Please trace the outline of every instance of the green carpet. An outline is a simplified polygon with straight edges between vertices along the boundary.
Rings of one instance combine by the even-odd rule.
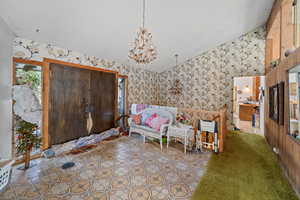
[[[295,193],[284,176],[281,169],[278,164],[276,156],[272,152],[262,136],[237,132],[231,132],[226,139],[225,151],[219,155],[213,154],[208,164],[207,172],[203,176],[193,196],[192,200],[296,200],[298,199]]]

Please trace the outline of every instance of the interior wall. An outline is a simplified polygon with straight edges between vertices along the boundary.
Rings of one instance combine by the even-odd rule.
[[[233,88],[233,77],[248,76],[255,76],[264,75],[265,45],[266,32],[265,27],[260,27],[255,30],[231,42],[228,42],[195,57],[185,61],[181,64],[159,74],[160,92],[159,101],[161,105],[192,108],[197,108],[207,110],[216,110],[227,104],[228,108],[228,112],[229,126],[232,125]],[[176,99],[169,91],[175,79],[179,79],[183,84],[183,94]]]
[[[91,66],[112,70],[117,71],[122,75],[128,75],[128,100],[129,104],[136,103],[138,104],[141,103],[153,105],[158,104],[158,82],[157,78],[159,73],[149,71],[139,68],[110,61],[93,56],[89,56],[69,49],[63,48],[58,47],[51,44],[40,43],[35,41],[21,38],[16,38],[14,42],[14,56],[20,58],[32,60],[41,61],[45,58],[49,58],[68,62]]]
[[[248,98],[252,96],[253,96],[253,77],[238,77],[234,78],[234,86],[237,87],[237,90],[241,90],[242,92],[241,94],[237,93],[237,101],[247,101],[247,97]],[[246,88],[246,87],[248,87],[248,92]]]
[[[0,16],[0,120],[0,159],[7,159],[11,158],[12,154],[11,149],[12,151],[12,120],[11,115],[12,110],[11,87],[11,71],[12,61],[11,57],[12,57],[13,50],[12,46],[15,35],[14,34]]]

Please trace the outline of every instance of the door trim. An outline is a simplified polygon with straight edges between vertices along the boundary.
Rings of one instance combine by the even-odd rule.
[[[127,75],[123,75],[119,74],[118,77],[119,78],[124,78],[125,80],[125,114],[128,115],[129,113],[129,106],[128,95],[129,97],[128,90],[128,77]]]
[[[106,72],[109,73],[118,74],[118,72],[116,71],[106,69],[95,67],[84,65],[72,63],[58,60],[46,58],[44,58],[43,61],[45,63],[49,63],[58,64],[66,66],[78,68],[91,70],[96,71]]]
[[[42,84],[41,82],[42,88],[42,122],[41,126],[42,132],[42,151],[44,148],[44,144],[48,141],[45,141],[44,134],[44,126],[46,125],[44,119],[45,112],[44,111],[44,106],[45,100],[44,102],[45,97],[44,88],[45,84],[44,83],[44,71],[45,73],[44,63],[39,61],[29,60],[21,58],[13,57],[12,60],[13,65],[12,66],[12,85],[16,85],[16,63],[30,64],[32,65],[39,66],[41,67],[42,79]],[[15,155],[15,135],[14,126],[12,126],[12,143],[13,141],[12,148],[12,152],[13,158]],[[32,158],[30,159],[35,159],[33,158],[40,154],[36,154],[36,155],[31,156]],[[14,113],[13,104],[12,105],[12,114],[15,114]],[[14,124],[14,119],[13,115],[12,116],[12,124]],[[23,157],[22,159],[18,162],[23,162]]]

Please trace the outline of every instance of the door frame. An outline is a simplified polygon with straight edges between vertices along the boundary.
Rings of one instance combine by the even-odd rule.
[[[129,106],[128,95],[129,97],[128,88],[128,77],[129,76],[125,75],[118,74],[118,78],[124,78],[125,80],[125,114],[128,115],[129,113]]]
[[[39,61],[29,60],[21,58],[13,57],[12,60],[13,65],[12,66],[12,84],[13,86],[16,85],[16,63],[29,64],[42,67],[41,68],[42,78],[42,84],[41,82],[42,88],[42,109],[44,109],[43,105],[44,103],[44,63]],[[14,117],[14,111],[13,107],[14,105],[14,101],[12,104],[12,127],[12,154],[14,158],[16,149],[15,148],[15,144]],[[42,148],[43,146],[45,141],[44,140],[43,134],[44,126],[44,110],[42,110],[42,121],[41,125],[42,135]],[[40,154],[38,153],[31,156],[31,159],[34,159],[40,157]],[[21,163],[25,160],[22,159],[21,160],[17,160],[16,163]]]
[[[252,75],[248,76],[237,76],[233,77],[232,82],[233,80],[233,86],[232,95],[233,101],[234,103],[235,86],[234,82],[235,78],[255,78],[259,77],[260,79],[260,87],[263,87],[264,92],[263,101],[260,105],[260,126],[261,134],[264,135],[265,131],[265,127],[264,123],[266,118],[265,114],[264,114],[266,110],[265,100],[266,96],[266,82],[265,75],[255,75],[251,76]],[[232,122],[235,127],[237,125],[234,122],[234,112],[232,112]],[[236,109],[233,107],[235,106],[233,102],[232,106],[232,110]],[[237,114],[239,114],[238,112]],[[238,100],[237,101],[238,103]],[[262,108],[264,109],[261,109]],[[264,111],[261,111],[262,110]]]
[[[44,86],[43,90],[44,94],[43,103],[43,130],[42,128],[43,136],[42,136],[44,141],[43,144],[43,150],[47,149],[51,146],[49,142],[49,90],[49,83],[51,74],[50,73],[50,64],[56,64],[63,65],[63,66],[90,70],[95,71],[99,71],[109,73],[111,73],[115,75],[115,86],[116,84],[115,93],[115,100],[114,105],[115,107],[114,120],[116,120],[118,115],[117,103],[118,99],[118,74],[120,74],[116,71],[101,68],[84,65],[67,62],[53,59],[45,58],[43,58],[43,68],[44,66],[43,75],[44,79],[43,80]]]

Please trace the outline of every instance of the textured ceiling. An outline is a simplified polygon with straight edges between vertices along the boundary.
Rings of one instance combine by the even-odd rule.
[[[0,0],[0,15],[19,37],[50,43],[94,56],[123,63],[134,63],[127,58],[130,43],[133,41],[141,21],[141,14],[142,0],[53,0],[49,1],[33,0],[22,1],[18,0]],[[147,0],[146,27],[153,33],[153,40],[158,50],[158,59],[150,65],[142,67],[159,72],[171,67],[175,64],[174,54],[179,54],[179,62],[195,56],[222,43],[232,40],[244,34],[265,23],[270,12],[274,0],[233,0],[217,1],[191,0],[187,1],[179,0]],[[40,32],[35,32],[38,27]]]

